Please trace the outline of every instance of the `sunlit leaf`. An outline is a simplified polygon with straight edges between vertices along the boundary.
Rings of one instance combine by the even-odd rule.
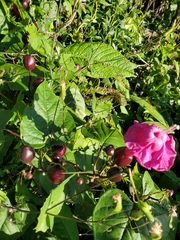
[[[73,176],[72,174],[70,177],[65,180],[59,185],[54,189],[51,192],[47,198],[40,211],[40,214],[38,218],[38,223],[36,227],[36,232],[40,231],[45,232],[46,232],[47,229],[51,229],[51,231],[52,231],[54,223],[54,217],[59,214],[59,213],[61,210],[66,196],[65,195],[64,188],[67,183]]]
[[[126,58],[118,51],[114,49],[110,46],[104,43],[75,43],[66,48],[65,53],[71,54],[73,60],[75,64],[79,64],[81,69],[80,72],[87,76],[89,76],[95,78],[106,78],[120,76],[124,77],[128,77],[133,76],[136,65],[132,63]],[[67,68],[68,70],[68,65]]]
[[[131,212],[133,207],[133,203],[127,196],[123,191],[116,189],[113,189],[106,191],[100,198],[97,204],[94,209],[93,216],[93,225],[94,239],[96,240],[107,239],[109,240],[122,239],[125,229],[128,224],[129,220],[129,216]],[[115,204],[113,198],[114,194],[121,194],[122,198],[122,204],[123,208],[122,209],[119,213],[115,212],[114,213]]]
[[[33,223],[36,218],[36,208],[33,204],[29,203],[28,204],[24,203],[20,210],[14,210],[14,211],[11,215],[9,212],[10,207],[11,209],[11,204],[8,198],[3,202],[4,208],[1,204],[0,214],[1,218],[0,219],[0,226],[1,232],[0,230],[0,235],[3,240],[8,240],[10,239],[15,240],[22,236],[23,234],[29,226]],[[12,209],[13,211],[13,206]],[[22,212],[21,210],[22,208]]]
[[[133,96],[132,94],[131,99],[136,102],[148,112],[157,120],[162,124],[167,127],[168,127],[168,126],[165,120],[161,114],[156,110],[157,109],[145,100],[141,98],[134,95]]]
[[[21,123],[21,136],[24,142],[38,148],[44,146],[49,137],[50,139],[56,132],[60,132],[63,123],[65,123],[65,127],[67,131],[74,127],[74,123],[73,119],[69,113],[64,109],[63,103],[53,92],[48,86],[47,82],[43,82],[38,88],[35,94],[34,98],[34,102],[32,106],[27,106],[24,116]]]

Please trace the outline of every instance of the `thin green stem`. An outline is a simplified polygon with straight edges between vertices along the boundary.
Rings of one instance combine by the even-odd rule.
[[[138,201],[139,201],[139,197],[137,192],[136,187],[134,183],[134,181],[132,175],[131,169],[129,167],[128,171],[129,171],[130,182],[132,186],[134,192]]]

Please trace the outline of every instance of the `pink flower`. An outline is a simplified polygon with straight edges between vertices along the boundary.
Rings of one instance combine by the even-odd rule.
[[[127,147],[131,152],[135,158],[136,158],[140,165],[147,169],[153,169],[157,171],[167,171],[173,166],[176,156],[175,146],[175,142],[172,136],[167,134],[172,132],[175,128],[175,126],[171,127],[167,130],[163,130],[154,124],[150,125],[144,122],[140,124],[136,119],[133,125],[128,129],[124,136],[124,138]]]

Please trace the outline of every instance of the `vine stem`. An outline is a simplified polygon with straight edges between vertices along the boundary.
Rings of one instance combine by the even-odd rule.
[[[95,178],[101,178],[106,179],[104,178],[108,179],[107,178],[106,176],[102,176],[99,174],[92,173],[84,171],[77,165],[71,162],[66,160],[67,161],[65,161],[62,163],[67,163],[71,165],[75,168],[77,174],[83,174],[81,175],[85,174],[89,176],[91,176]],[[74,174],[74,172],[65,172],[64,174],[68,175],[69,174]]]
[[[29,79],[28,88],[30,93],[31,93],[31,89],[30,88],[32,80],[32,72],[33,71],[29,70]]]
[[[14,132],[9,129],[3,129],[7,132],[8,132],[13,135],[19,138],[20,138],[20,135]]]
[[[131,169],[129,167],[128,171],[129,171],[130,182],[133,188],[133,190],[135,194],[138,201],[139,201],[139,197],[137,192],[136,187],[134,183],[134,181],[132,175]]]
[[[85,189],[84,189],[81,191],[77,193],[72,196],[68,197],[64,200],[63,200],[56,204],[52,206],[49,206],[51,207],[46,210],[47,215],[48,214],[51,214],[47,211],[49,211],[61,204],[66,201],[67,202],[80,195],[80,194],[93,189],[99,186],[100,186],[99,182],[98,184],[93,185],[95,186],[88,187]]]
[[[0,95],[7,100],[12,103],[14,102],[12,101],[3,94],[0,92]]]
[[[96,168],[100,155],[100,154],[102,150],[103,146],[102,144],[99,150],[98,154],[95,161],[93,169],[93,170],[94,175],[97,169]]]

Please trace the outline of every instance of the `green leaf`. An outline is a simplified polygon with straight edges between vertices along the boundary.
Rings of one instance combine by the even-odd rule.
[[[18,202],[18,200],[21,196],[22,197],[24,198],[26,202],[30,202],[36,205],[41,205],[43,201],[41,200],[43,199],[38,196],[39,195],[34,194],[29,190],[24,181],[21,181],[20,178],[16,185],[16,190],[15,197]]]
[[[153,107],[150,103],[146,102],[147,101],[139,97],[132,95],[131,98],[134,102],[136,102],[148,112],[156,119],[162,124],[166,127],[168,127],[168,126],[165,120],[161,114],[157,111],[155,107]]]
[[[142,190],[143,188],[142,193],[144,195],[148,195],[150,193],[156,192],[160,190],[155,184],[152,179],[150,175],[146,170],[145,172],[142,179]]]
[[[21,3],[20,4],[19,0],[13,0],[13,4],[14,2],[17,6],[20,13],[21,18],[24,19],[29,19],[30,17],[28,13],[23,7]]]
[[[118,147],[125,146],[124,138],[122,134],[116,129],[109,135],[109,136],[104,143],[105,146],[112,145],[116,148]]]
[[[0,190],[0,202],[3,201],[5,201],[7,197],[5,193],[4,192]]]
[[[0,130],[0,150],[3,148],[4,144],[4,137],[3,130]]]
[[[101,121],[98,121],[90,125],[86,126],[82,128],[82,134],[87,138],[95,139],[96,140],[102,143],[106,140],[111,133],[111,130],[108,128],[107,127],[103,120],[99,120]]]
[[[59,214],[59,213],[61,210],[64,203],[63,203],[65,199],[65,194],[64,190],[65,186],[74,175],[72,175],[66,179],[59,185],[54,189],[51,192],[47,198],[40,211],[40,214],[38,218],[38,223],[35,229],[37,233],[39,231],[46,232],[47,229],[49,229],[52,231],[54,223],[54,217]]]
[[[84,202],[84,201],[81,194],[82,192],[87,190],[89,186],[85,183],[87,181],[86,176],[83,176],[84,182],[82,185],[78,185],[76,182],[77,176],[76,174],[74,177],[70,179],[70,181],[66,184],[65,195],[66,193],[66,198],[71,198],[72,196],[76,196],[76,198],[74,198],[74,203],[80,203]],[[74,170],[74,168],[69,168],[69,172],[75,171]]]
[[[75,125],[73,119],[63,106],[65,105],[62,100],[58,98],[48,86],[47,82],[44,81],[37,89],[34,98],[34,102],[32,106],[27,106],[24,117],[22,118],[21,127],[20,125],[21,136],[22,140],[27,144],[27,143],[36,148],[43,147],[48,139],[53,137],[58,132],[60,136],[60,131],[63,124],[66,128],[66,132],[73,129]]]
[[[13,115],[11,111],[9,110],[1,109],[0,112],[0,119],[1,119],[0,123],[0,127],[1,129],[5,128],[6,125],[12,116]]]
[[[117,130],[116,129],[108,128],[106,124],[105,124],[103,120],[100,120],[96,122],[83,127],[82,128],[82,134],[87,138],[93,139],[98,141],[101,143],[107,145],[105,146],[112,144],[116,147],[123,146],[125,145],[122,134]]]
[[[75,84],[71,84],[71,87],[67,90],[66,95],[65,101],[71,109],[73,109],[76,114],[82,119],[86,116],[85,111],[85,104],[84,99],[81,94],[78,88]]]
[[[9,208],[5,207],[5,206],[11,207],[11,204],[8,198],[5,198],[7,199],[3,202],[4,206],[1,206],[0,211],[0,217],[1,215],[0,222],[0,226],[1,232],[0,230],[0,235],[3,240],[15,240],[22,236],[23,234],[30,225],[35,221],[36,217],[36,212],[35,214],[36,209],[34,205],[30,204],[23,203],[20,208],[19,210],[15,210],[14,213],[10,214],[9,212]],[[22,210],[22,211],[20,210],[21,208]],[[13,206],[12,209],[13,211]]]
[[[126,240],[135,240],[133,239],[138,240],[147,240],[146,236],[142,235],[144,234],[138,233],[137,233],[133,230],[128,228],[127,230],[127,227],[123,236],[123,239]]]
[[[0,3],[0,33],[3,34],[7,34],[9,29],[8,24],[7,17],[9,17],[10,13],[9,15],[9,11],[8,8],[4,0],[2,0]]]
[[[29,42],[34,50],[39,52],[42,56],[50,57],[50,56],[52,49],[51,45],[53,44],[49,39],[48,35],[46,35],[36,32],[32,33],[34,34],[30,34],[29,38]]]
[[[104,43],[75,43],[66,48],[64,53],[73,55],[72,56],[72,58],[75,64],[79,64],[81,69],[80,72],[87,76],[95,78],[104,78],[115,77],[120,76],[125,78],[128,77],[133,76],[136,65],[132,63],[126,58],[118,51],[114,49],[110,46]],[[68,65],[66,69],[69,69]]]
[[[63,204],[62,208],[59,214],[55,219],[54,223],[53,232],[55,235],[56,236],[60,239],[74,240],[78,240],[79,238],[78,230],[77,226],[76,221],[73,217],[72,213],[69,207],[65,204]]]
[[[111,189],[107,191],[100,197],[100,198],[97,204],[94,209],[93,216],[93,225],[94,239],[97,240],[113,240],[122,239],[124,233],[127,226],[129,222],[129,216],[131,212],[133,207],[133,203],[131,201],[123,191],[116,189]],[[119,212],[114,212],[115,204],[113,198],[114,194],[121,194],[122,198],[122,203],[123,209]]]
[[[47,231],[45,233],[41,232],[36,233],[34,229],[36,225],[35,221],[27,230],[23,235],[22,238],[22,240],[28,240],[26,239],[31,240],[31,239],[34,240],[57,240],[57,237],[56,236],[51,233],[53,232]]]
[[[95,108],[94,110],[93,108],[93,112],[94,116],[98,119],[99,118],[103,119],[101,118],[107,118],[110,112],[111,112],[112,106],[112,101],[103,101],[98,104],[97,105]]]
[[[136,221],[136,227],[138,230],[138,232],[143,234],[146,239],[156,239],[154,235],[152,233],[152,225],[157,226],[157,224],[162,231],[163,232],[159,231],[159,232],[162,237],[161,239],[170,239],[175,240],[175,238],[171,238],[173,235],[173,233],[177,227],[177,214],[175,211],[169,212],[169,211],[171,208],[166,199],[163,199],[163,200],[161,203],[157,201],[152,200],[148,200],[148,203],[151,207],[152,214],[154,217],[155,221],[152,223],[150,223],[148,222],[146,217],[141,218],[139,221]],[[172,221],[172,226],[168,224]],[[157,229],[157,227],[154,228]]]
[[[165,191],[161,191],[159,187],[154,183],[148,171],[145,171],[143,175],[142,177],[141,175],[142,184],[141,195],[144,196],[146,197],[144,198],[148,198],[148,196],[150,196],[158,200],[159,199],[167,197],[166,195],[165,197]],[[138,179],[137,180],[138,182]]]
[[[106,125],[103,120],[100,120],[98,121],[82,128],[82,134],[87,138],[95,139],[96,140],[100,142],[100,143],[104,143],[107,138],[113,133],[113,130],[109,129]]]
[[[4,69],[8,77],[8,81],[7,82],[9,87],[13,90],[21,90],[25,91],[29,89],[28,88],[29,78],[27,69],[21,64],[22,65],[7,63],[3,65],[2,64],[1,68]]]
[[[96,204],[96,201],[92,192],[88,191],[81,193],[82,197],[82,201],[75,204],[75,208],[74,210],[77,217],[83,220],[79,225],[83,227],[83,228],[87,228],[87,225],[89,225],[92,223],[88,223],[87,220],[90,219],[91,219],[94,208]]]

